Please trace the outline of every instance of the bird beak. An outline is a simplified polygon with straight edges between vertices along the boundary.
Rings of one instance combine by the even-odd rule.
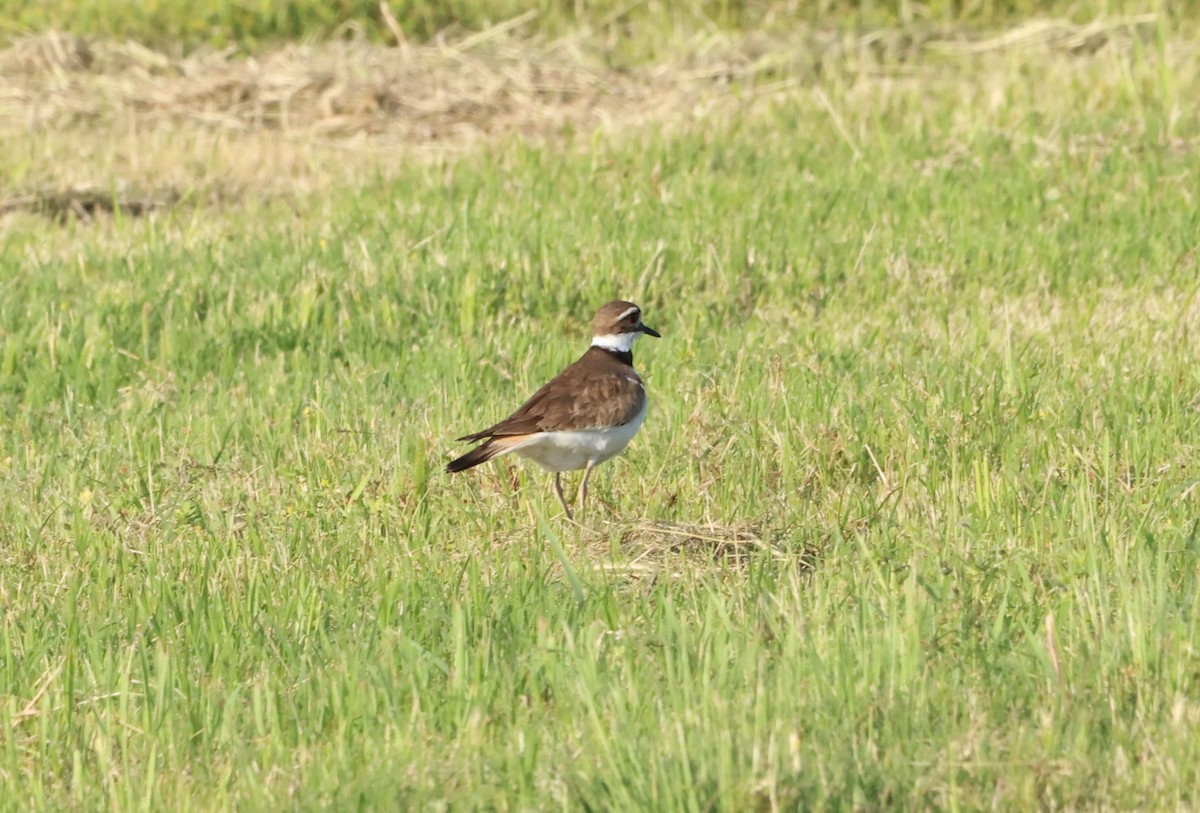
[[[652,328],[643,324],[639,324],[638,326],[641,332],[646,334],[657,338],[661,338],[661,334]]]

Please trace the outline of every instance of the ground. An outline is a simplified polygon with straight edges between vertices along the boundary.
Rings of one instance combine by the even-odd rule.
[[[1200,802],[1197,426],[1200,41],[1194,19],[1161,11],[1128,16],[1023,15],[964,26],[917,20],[861,27],[840,19],[744,30],[714,22],[657,48],[637,40],[616,58],[604,26],[530,32],[525,17],[423,40],[359,34],[215,51],[61,30],[15,35],[0,56],[0,589],[0,809],[395,810],[1194,809]],[[593,505],[577,524],[562,517],[546,474],[506,459],[451,478],[441,468],[464,448],[451,438],[498,420],[584,348],[591,311],[617,296],[638,302],[663,339],[637,346],[652,411],[628,451],[596,472]]]

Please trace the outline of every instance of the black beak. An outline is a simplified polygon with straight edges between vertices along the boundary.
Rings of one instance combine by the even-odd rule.
[[[655,330],[643,324],[639,324],[639,329],[644,333],[652,337],[661,338],[661,334]]]

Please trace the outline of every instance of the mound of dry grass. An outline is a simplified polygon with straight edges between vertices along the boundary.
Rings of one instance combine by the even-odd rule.
[[[569,133],[646,126],[675,127],[786,94],[813,91],[816,104],[830,106],[823,87],[832,80],[846,86],[912,74],[916,65],[938,61],[961,65],[990,53],[1049,51],[1070,57],[1129,47],[1153,32],[1153,15],[1075,26],[1059,21],[1035,21],[992,38],[970,38],[948,31],[877,31],[865,35],[800,29],[787,38],[713,34],[673,61],[623,71],[606,66],[594,45],[582,36],[547,42],[520,41],[511,35],[521,18],[488,30],[418,46],[385,47],[365,41],[291,44],[247,58],[219,50],[175,57],[132,42],[106,42],[59,34],[21,38],[0,52],[0,133],[10,145],[0,211],[35,207],[56,214],[102,211],[121,204],[135,213],[180,200],[221,200],[246,194],[303,193],[346,178],[362,167],[374,172],[421,154],[441,154],[512,137],[544,141]]]

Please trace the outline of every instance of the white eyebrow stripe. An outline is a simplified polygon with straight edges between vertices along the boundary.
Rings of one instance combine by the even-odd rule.
[[[633,314],[638,312],[639,308],[636,306],[632,306],[624,311],[614,320],[618,322]]]

